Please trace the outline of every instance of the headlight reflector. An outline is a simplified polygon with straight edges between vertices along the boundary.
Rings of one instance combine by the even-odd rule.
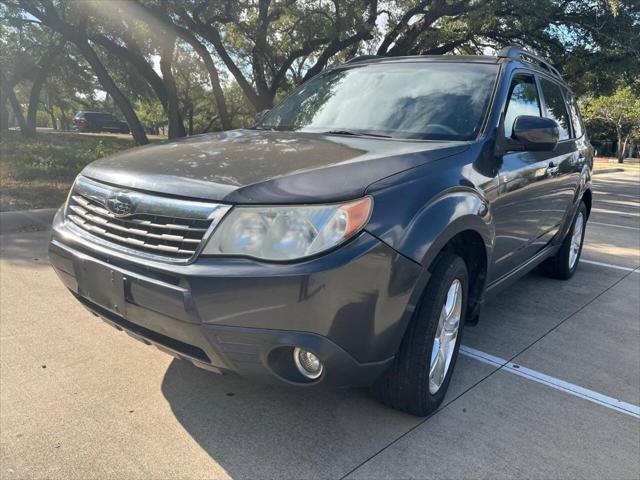
[[[224,255],[247,256],[266,260],[283,261],[298,259],[314,255],[340,244],[360,231],[366,223],[370,215],[372,204],[370,196],[355,201],[334,205],[272,206],[238,206],[233,208],[222,221],[203,250],[202,255]]]

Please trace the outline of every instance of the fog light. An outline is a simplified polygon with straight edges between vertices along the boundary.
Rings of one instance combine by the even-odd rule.
[[[293,353],[294,361],[301,374],[310,379],[315,379],[319,378],[323,371],[323,366],[319,358],[314,354],[306,350],[296,347]]]

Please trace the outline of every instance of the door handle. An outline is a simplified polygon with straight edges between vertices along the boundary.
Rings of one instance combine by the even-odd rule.
[[[557,166],[553,163],[555,162],[550,162],[547,167],[546,171],[548,175],[556,175],[559,171],[559,166]]]

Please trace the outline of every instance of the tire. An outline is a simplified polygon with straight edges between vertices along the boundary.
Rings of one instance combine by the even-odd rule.
[[[548,259],[540,265],[539,271],[547,277],[563,280],[568,280],[573,276],[578,266],[581,254],[586,229],[587,217],[587,211],[585,203],[582,200],[574,217],[573,222],[558,252],[552,257]],[[574,233],[577,233],[577,238],[574,238]],[[576,243],[579,237],[579,244]]]
[[[372,387],[372,395],[383,403],[393,408],[418,416],[426,416],[434,412],[444,399],[454,368],[461,340],[467,306],[468,274],[465,263],[460,257],[448,252],[442,252],[438,257],[432,270],[432,274],[415,315],[408,327],[393,365]],[[458,292],[460,299],[457,332],[457,336],[448,343],[442,342],[449,346],[453,345],[444,377],[435,392],[430,387],[430,371],[432,354],[441,316],[446,307],[445,303],[456,280],[460,288]]]

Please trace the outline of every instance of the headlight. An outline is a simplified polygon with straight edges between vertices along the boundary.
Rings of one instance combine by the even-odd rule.
[[[248,256],[266,260],[284,261],[308,257],[329,249],[338,245],[359,232],[363,228],[370,216],[372,201],[369,196],[349,203],[333,205],[286,206],[266,206],[262,207],[244,206],[234,207],[225,217],[217,228],[204,249],[201,255],[223,255]]]

